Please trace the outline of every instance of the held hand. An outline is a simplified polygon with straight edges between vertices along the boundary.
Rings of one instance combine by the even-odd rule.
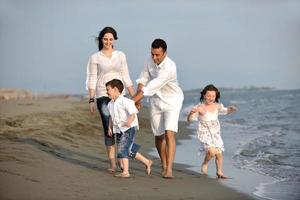
[[[89,102],[89,109],[91,113],[94,113],[96,109],[95,102],[91,102],[90,104]]]
[[[136,108],[139,110],[144,106],[142,105],[141,101],[139,101],[135,103]]]

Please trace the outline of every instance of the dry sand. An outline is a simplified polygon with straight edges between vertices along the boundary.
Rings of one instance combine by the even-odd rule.
[[[144,166],[136,161],[130,161],[131,178],[127,179],[117,178],[107,172],[108,165],[103,142],[102,129],[98,112],[92,115],[88,111],[88,105],[86,99],[67,97],[6,100],[0,100],[0,199],[7,199],[11,200],[18,199],[57,199],[98,199],[189,199],[253,199],[248,196],[237,192],[220,184],[218,180],[205,177],[185,169],[183,165],[175,164],[174,174],[175,178],[171,180],[163,179],[160,174],[161,169],[159,160],[155,158],[151,176],[146,175]],[[143,108],[139,114],[140,130],[136,138],[136,142],[142,145],[141,152],[147,156],[147,152],[154,147],[154,138],[150,129],[147,109]],[[188,137],[188,133],[185,122],[180,122],[180,128],[177,139]]]

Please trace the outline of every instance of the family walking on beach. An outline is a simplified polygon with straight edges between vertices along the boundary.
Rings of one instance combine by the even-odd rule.
[[[165,41],[161,39],[156,39],[152,42],[151,49],[151,58],[148,59],[137,81],[138,86],[135,92],[129,73],[125,54],[121,51],[114,49],[114,41],[118,39],[116,31],[111,27],[105,27],[100,32],[98,38],[98,52],[94,53],[90,58],[87,65],[87,75],[86,86],[89,92],[89,108],[92,113],[96,111],[96,104],[101,117],[104,133],[104,140],[110,165],[108,169],[109,173],[114,173],[118,165],[122,171],[117,177],[126,178],[130,177],[128,158],[136,159],[140,161],[145,165],[147,174],[150,175],[153,162],[138,152],[140,145],[134,143],[135,133],[138,128],[138,109],[142,108],[141,100],[145,97],[149,98],[150,102],[150,118],[152,131],[155,138],[155,145],[161,160],[161,165],[162,169],[161,174],[163,178],[173,178],[173,165],[176,149],[176,140],[175,136],[178,131],[178,122],[184,96],[177,80],[176,64],[167,55],[167,45]],[[227,114],[236,111],[236,108],[232,106],[225,108],[223,104],[219,103],[220,93],[217,88],[212,85],[207,85],[201,93],[200,104],[194,107],[188,115],[188,122],[196,118],[199,119],[198,132],[198,138],[201,144],[199,149],[207,153],[201,167],[201,172],[206,175],[208,171],[208,163],[211,158],[216,157],[217,178],[228,178],[223,174],[222,165],[224,147],[220,132],[220,125],[218,119],[218,114]],[[132,99],[125,97],[125,88],[126,88]],[[117,149],[115,146],[115,139],[117,144]],[[117,150],[117,161],[115,156]]]

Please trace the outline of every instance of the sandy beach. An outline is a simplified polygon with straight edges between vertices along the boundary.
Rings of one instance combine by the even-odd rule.
[[[175,178],[171,180],[163,179],[160,174],[160,161],[156,158],[152,158],[154,162],[151,175],[147,177],[144,165],[136,161],[130,161],[130,168],[132,177],[128,179],[120,179],[107,172],[107,161],[103,141],[102,129],[98,113],[89,114],[87,100],[79,97],[65,96],[49,97],[26,99],[0,100],[0,138],[1,142],[0,149],[0,199],[78,199],[190,199],[253,199],[248,196],[235,191],[219,183],[219,180],[206,177],[194,172],[186,170],[183,164],[175,164],[174,174]],[[142,145],[141,152],[146,155],[154,145],[154,139],[151,131],[147,109],[143,108],[139,114],[140,129],[136,138],[136,142]],[[188,131],[184,122],[180,122],[177,138],[179,144],[181,139],[188,137]]]

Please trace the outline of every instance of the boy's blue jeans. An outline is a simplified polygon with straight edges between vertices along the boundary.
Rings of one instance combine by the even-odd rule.
[[[134,143],[135,129],[135,127],[132,127],[127,130],[127,131],[119,133],[117,133],[117,158],[130,158],[134,159],[140,147],[140,145]]]

